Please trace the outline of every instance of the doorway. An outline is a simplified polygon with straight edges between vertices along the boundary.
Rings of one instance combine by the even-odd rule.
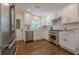
[[[16,32],[17,40],[23,40],[23,31],[22,24],[22,20],[20,19],[16,19]]]

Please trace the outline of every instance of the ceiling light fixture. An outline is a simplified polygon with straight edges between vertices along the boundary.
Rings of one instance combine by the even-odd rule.
[[[35,4],[35,8],[40,8],[40,6],[36,5]]]

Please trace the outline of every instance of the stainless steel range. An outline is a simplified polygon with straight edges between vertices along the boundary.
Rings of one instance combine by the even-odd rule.
[[[62,17],[60,16],[61,17],[56,17],[53,21],[52,19],[52,24],[49,31],[49,38],[50,42],[52,42],[58,45],[59,45],[59,32],[64,30],[64,27],[62,23]]]
[[[56,44],[57,45],[59,45],[59,31],[57,30],[53,30],[53,29],[52,27],[49,31],[49,41]]]

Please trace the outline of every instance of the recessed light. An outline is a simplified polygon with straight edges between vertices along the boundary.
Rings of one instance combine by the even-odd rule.
[[[47,12],[44,12],[44,14],[47,14]]]
[[[29,7],[27,10],[29,13],[31,11]]]

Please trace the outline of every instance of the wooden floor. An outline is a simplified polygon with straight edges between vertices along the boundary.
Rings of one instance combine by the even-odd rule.
[[[24,43],[24,41],[20,41],[22,40],[18,41],[17,42],[16,55],[71,55],[73,54],[57,46],[56,45],[49,42],[45,40],[41,40],[37,41],[29,42]]]

